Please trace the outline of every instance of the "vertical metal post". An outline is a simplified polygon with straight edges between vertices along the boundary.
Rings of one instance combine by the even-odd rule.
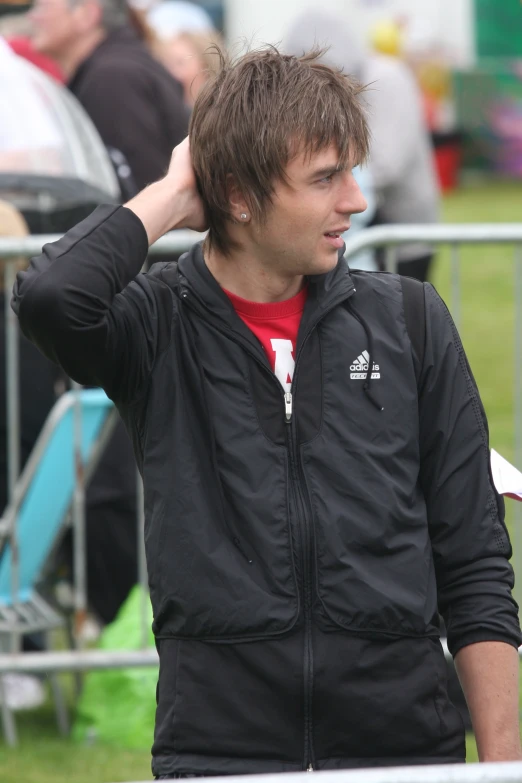
[[[147,566],[146,562],[145,541],[144,508],[144,497],[143,482],[139,471],[137,471],[137,546],[138,568],[138,583],[140,587],[140,631],[141,647],[145,649],[148,645],[149,632],[148,623],[148,605],[149,599]]]
[[[6,740],[6,744],[10,747],[16,747],[18,740],[18,738],[15,721],[12,712],[8,706],[7,701],[7,691],[3,677],[3,675],[0,675],[0,711],[2,718],[3,731]]]
[[[450,247],[451,257],[451,310],[453,319],[458,330],[460,331],[461,325],[461,290],[460,267],[460,246],[454,242]]]
[[[522,244],[515,245],[514,256],[514,324],[515,328],[514,341],[514,458],[515,465],[520,471],[522,467]],[[522,606],[522,503],[514,503],[513,514],[514,519],[513,534],[513,565],[515,572],[515,597],[518,603]]]
[[[5,319],[6,361],[6,385],[7,449],[7,503],[12,503],[14,499],[15,487],[20,471],[20,411],[19,382],[19,355],[18,326],[16,317],[10,305],[11,296],[16,276],[16,260],[6,260],[4,268],[4,297]],[[12,600],[15,612],[18,599],[19,585],[19,552],[17,534],[17,514],[13,514],[9,533],[10,543]],[[12,652],[18,652],[21,642],[20,635],[14,630],[11,635],[11,646]]]
[[[75,641],[78,648],[82,648],[81,632],[85,622],[87,606],[86,549],[85,506],[85,480],[84,461],[82,451],[82,419],[81,386],[73,381],[72,387],[75,395],[75,400],[73,408],[73,455],[75,474],[75,483],[73,501],[73,535],[74,581],[74,600],[75,620],[74,625]]]
[[[384,261],[385,267],[385,271],[395,273],[397,272],[398,263],[397,258],[397,247],[394,245],[390,245],[385,247],[385,257]]]

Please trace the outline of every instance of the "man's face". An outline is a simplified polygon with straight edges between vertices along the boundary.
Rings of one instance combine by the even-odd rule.
[[[349,167],[341,171],[338,167],[338,152],[334,145],[310,157],[300,154],[289,163],[286,170],[287,182],[278,182],[266,220],[262,225],[252,225],[251,237],[266,265],[271,266],[288,275],[310,275],[326,273],[336,266],[338,259],[338,250],[344,245],[340,235],[350,227],[350,215],[365,211],[367,204]]]
[[[69,3],[69,0],[35,0],[31,14],[34,31],[33,44],[37,50],[52,57],[59,59],[73,47],[78,37],[79,6],[75,6]]]

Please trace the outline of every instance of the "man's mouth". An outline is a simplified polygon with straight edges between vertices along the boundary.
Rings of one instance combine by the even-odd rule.
[[[325,232],[325,236],[334,238],[338,238],[350,228],[349,224],[348,226],[343,226],[334,230],[329,232]]]
[[[344,241],[341,236],[341,232],[333,231],[335,232],[329,232],[324,234],[324,237],[329,244],[337,250],[341,249],[344,245]]]

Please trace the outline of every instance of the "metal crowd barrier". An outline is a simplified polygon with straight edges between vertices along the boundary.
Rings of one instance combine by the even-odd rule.
[[[459,247],[464,244],[514,244],[515,288],[515,418],[516,464],[522,468],[522,320],[522,223],[516,224],[479,224],[380,226],[360,232],[347,242],[346,259],[365,248],[386,247],[386,270],[395,271],[397,246],[410,243],[425,243],[436,246],[447,244],[451,249],[452,312],[458,326],[460,319],[461,288]],[[144,595],[141,612],[142,640],[141,650],[125,651],[85,650],[23,654],[16,651],[0,656],[0,675],[9,672],[55,672],[157,665],[156,650],[147,646],[148,633],[147,606],[147,578],[143,534],[143,503],[141,503],[138,524],[139,556],[139,579]],[[9,501],[20,470],[20,420],[17,327],[16,318],[10,307],[11,290],[15,279],[15,261],[7,261],[4,282],[6,330],[6,346]],[[73,526],[76,542],[75,561],[80,567],[76,569],[75,608],[78,618],[85,613],[87,589],[83,564],[85,559],[83,488],[79,482],[73,510]],[[39,255],[44,244],[59,239],[57,234],[17,238],[0,238],[0,260]],[[151,255],[185,252],[204,235],[190,231],[170,232],[149,249]],[[515,526],[515,570],[522,576],[522,523]],[[522,780],[519,767],[518,777],[492,777],[487,780]],[[78,439],[81,434],[81,422],[78,418],[76,431]],[[445,777],[450,768],[444,766]],[[402,775],[400,781],[410,780]],[[428,780],[423,771],[423,781]],[[139,497],[142,491],[140,480]]]
[[[20,257],[29,258],[39,254],[44,244],[58,240],[61,235],[32,235],[25,237],[0,237],[0,259],[5,259],[4,275],[6,363],[7,467],[7,502],[12,502],[16,482],[20,474],[20,416],[18,330],[17,318],[9,305]],[[75,665],[67,652],[59,659],[51,652],[41,653],[43,657],[50,656],[47,663],[51,670],[80,670],[90,668],[99,668],[99,661],[105,661],[105,668],[110,665],[107,658],[96,656],[96,650],[82,657],[82,638],[81,631],[87,611],[85,504],[85,491],[83,471],[77,470],[74,497],[71,511],[73,535],[74,589],[74,626],[78,651],[69,654],[79,656],[82,665]],[[140,657],[149,665],[157,661],[156,650],[147,650],[148,628],[147,614],[148,586],[144,546],[143,494],[141,480],[138,474],[138,583],[142,586],[141,620],[143,652]],[[159,240],[151,250],[152,255],[159,253],[182,253],[204,236],[194,231],[176,231]],[[9,671],[28,671],[32,661],[25,655],[18,654],[21,640],[13,633],[11,644],[11,656],[0,655],[0,674]],[[75,454],[79,454],[82,434],[81,407],[78,403],[74,409]],[[11,537],[11,553],[16,548],[16,525]],[[17,584],[17,561],[12,563],[13,583]],[[124,665],[130,665],[136,656],[131,654]],[[73,382],[72,388],[77,390],[81,387]],[[126,659],[124,655],[117,660]],[[56,661],[61,660],[61,667]],[[84,665],[89,659],[89,666]]]
[[[458,764],[373,768],[314,772],[314,781],[317,783],[319,777],[324,778],[323,783],[522,783],[522,762],[505,762],[474,764]],[[260,774],[253,776],[234,776],[234,783],[281,783],[281,773],[274,774]],[[284,780],[290,783],[310,783],[309,772],[298,773],[284,773]],[[228,779],[216,777],[212,781],[217,783],[220,779]]]

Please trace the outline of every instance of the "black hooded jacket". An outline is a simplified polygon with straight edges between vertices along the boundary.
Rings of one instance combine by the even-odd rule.
[[[460,716],[447,697],[444,657],[439,639],[439,612],[445,617],[451,653],[477,641],[499,640],[515,646],[521,643],[502,502],[490,482],[487,422],[462,346],[445,305],[429,284],[424,286],[426,319],[423,367],[416,366],[405,323],[400,279],[394,275],[351,272],[342,258],[331,273],[309,278],[309,293],[299,332],[291,397],[286,399],[262,349],[206,267],[198,244],[175,265],[156,264],[148,274],[138,275],[147,253],[147,238],[139,218],[123,207],[102,207],[58,242],[48,246],[17,279],[13,302],[24,333],[78,382],[101,385],[117,404],[132,439],[145,486],[147,559],[160,666],[153,773],[223,774],[464,760],[464,733]]]

